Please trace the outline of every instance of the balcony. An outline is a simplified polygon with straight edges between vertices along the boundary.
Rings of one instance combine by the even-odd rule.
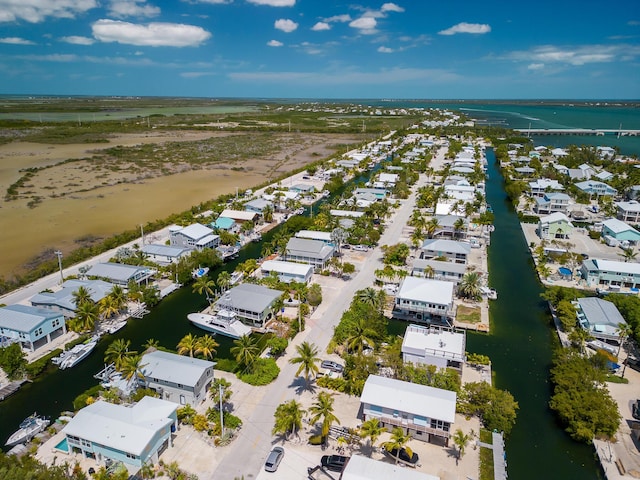
[[[382,422],[386,424],[408,429],[427,434],[441,437],[446,439],[450,438],[450,433],[443,430],[416,424],[409,420],[398,417],[393,417],[382,415],[377,415],[372,412],[365,412],[367,419],[372,418],[377,418]]]

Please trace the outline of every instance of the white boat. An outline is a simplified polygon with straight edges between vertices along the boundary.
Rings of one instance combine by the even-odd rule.
[[[207,267],[198,267],[192,271],[192,277],[195,279],[202,277],[205,275],[209,272],[209,268]]]
[[[38,433],[42,432],[50,423],[49,419],[39,416],[34,413],[34,414],[28,417],[20,423],[19,429],[11,435],[5,444],[5,446],[12,446],[26,442],[30,440]]]
[[[244,276],[244,272],[239,271],[235,271],[231,274],[230,279],[230,285],[234,285],[241,281],[242,280]]]
[[[125,320],[115,324],[108,328],[108,330],[107,330],[109,334],[113,334],[120,330],[121,329],[127,324],[126,320]]]
[[[88,356],[93,350],[97,345],[99,338],[100,337],[94,336],[88,342],[74,346],[72,349],[65,353],[63,359],[59,364],[59,368],[62,369],[71,368]]]
[[[255,232],[251,237],[251,241],[256,243],[261,241],[262,240],[262,236],[260,232]]]
[[[241,322],[236,316],[235,312],[227,310],[220,310],[214,315],[199,313],[192,313],[187,316],[188,320],[198,327],[211,332],[237,339],[241,337],[252,333],[252,329]]]

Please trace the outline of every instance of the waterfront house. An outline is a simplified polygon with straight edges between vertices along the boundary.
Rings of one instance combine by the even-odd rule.
[[[219,218],[228,218],[233,219],[236,223],[241,224],[245,222],[255,222],[259,216],[259,214],[255,212],[229,209],[225,209],[220,214]]]
[[[177,263],[180,259],[189,255],[191,251],[189,248],[175,245],[153,244],[147,244],[142,247],[141,250],[144,254],[146,259],[159,265],[165,266],[173,263]]]
[[[282,291],[272,289],[259,285],[244,283],[233,287],[225,292],[223,296],[215,303],[216,310],[226,310],[234,312],[238,318],[245,321],[255,327],[262,328],[267,321],[271,320],[276,312],[274,310],[274,306],[276,302],[282,295]]]
[[[192,249],[202,250],[206,248],[215,248],[220,244],[220,240],[219,236],[214,234],[212,229],[204,225],[198,223],[194,223],[186,227],[174,226],[169,227],[169,235],[170,245]]]
[[[595,176],[599,181],[606,182],[612,180],[615,176],[615,175],[605,170],[601,170],[603,171],[598,172]]]
[[[371,418],[377,418],[383,427],[389,430],[398,427],[417,440],[448,445],[451,428],[455,421],[456,401],[456,392],[441,389],[370,374],[365,383],[360,399],[359,418],[365,421]]]
[[[594,337],[599,340],[606,341],[613,341],[619,343],[620,339],[619,330],[620,326],[626,322],[614,304],[610,302],[597,297],[578,298],[580,299],[572,303],[576,306],[578,323]]]
[[[215,230],[223,230],[228,232],[235,233],[238,229],[238,225],[233,218],[219,216],[214,222],[210,223],[210,227]]]
[[[132,281],[139,284],[151,278],[157,271],[145,266],[136,266],[117,263],[108,262],[106,263],[99,263],[92,266],[86,273],[87,277],[94,277],[99,279],[103,279],[113,284],[127,286]]]
[[[463,368],[465,357],[466,333],[462,330],[433,326],[413,325],[408,326],[405,332],[401,349],[404,362],[426,365],[432,365],[438,368],[452,368],[461,373]]]
[[[73,295],[80,287],[84,287],[88,292],[92,302],[97,303],[109,294],[114,285],[108,282],[100,280],[86,280],[72,279],[64,282],[59,290],[52,292],[44,291],[33,296],[30,300],[32,306],[51,310],[62,313],[67,318],[75,317],[75,311],[77,306]]]
[[[399,319],[429,323],[437,323],[449,325],[455,316],[453,298],[454,286],[452,282],[408,276],[402,280],[394,302],[393,317]]]
[[[17,304],[0,307],[0,347],[13,343],[18,343],[24,348],[33,352],[62,335],[66,332],[65,319],[62,313],[53,310]]]
[[[533,181],[529,182],[529,187],[531,196],[536,197],[543,197],[545,193],[549,193],[553,191],[561,191],[565,188],[556,180],[543,178]]]
[[[616,202],[615,205],[617,210],[616,217],[620,220],[627,222],[636,223],[640,223],[640,202],[633,200],[632,201],[622,202]]]
[[[315,187],[312,185],[302,183],[298,183],[289,187],[289,191],[298,194],[311,194],[315,192]]]
[[[320,241],[326,244],[332,244],[331,232],[318,231],[310,230],[299,230],[295,235],[296,238],[315,240]]]
[[[340,217],[355,218],[359,218],[365,215],[365,212],[359,211],[344,210],[340,210],[334,209],[329,212],[331,216]]]
[[[293,282],[307,283],[310,281],[313,274],[314,267],[312,265],[278,260],[267,260],[261,264],[260,268],[264,277],[269,277],[272,273],[277,275],[278,279],[282,282],[288,283]]]
[[[417,277],[423,277],[452,282],[457,285],[462,279],[466,271],[466,265],[454,262],[422,259],[416,259],[413,263],[411,271],[411,275]]]
[[[570,199],[568,194],[556,192],[554,193],[546,193],[541,197],[535,197],[534,211],[539,214],[546,215],[556,212],[567,213]]]
[[[581,276],[586,282],[587,286],[592,287],[607,286],[612,289],[629,288],[640,288],[640,264],[633,262],[624,262],[609,260],[591,258],[583,261],[581,268]]]
[[[255,213],[262,214],[264,210],[268,207],[273,209],[273,203],[263,198],[258,198],[245,203],[244,206],[246,211]]]
[[[600,181],[590,180],[586,180],[588,181],[579,182],[574,185],[583,192],[590,195],[603,196],[614,196],[618,193],[616,189]]]
[[[456,236],[464,237],[470,221],[467,218],[456,215],[435,215],[435,218],[438,222],[438,229],[433,236],[454,238]],[[457,231],[456,226],[462,227]]]
[[[640,232],[626,223],[620,220],[611,218],[602,222],[602,236],[609,236],[620,242],[627,242],[634,245],[640,242]]]
[[[311,265],[320,269],[324,269],[327,262],[334,256],[334,246],[318,240],[313,240],[293,237],[289,239],[285,251],[284,260],[293,262],[304,263]]]
[[[424,241],[420,251],[420,259],[439,259],[443,258],[449,261],[462,264],[466,264],[472,247],[467,243],[444,239],[429,239]]]
[[[607,146],[597,146],[596,148],[597,152],[601,158],[609,158],[613,159],[614,158],[616,154],[616,150],[614,148]]]
[[[145,395],[138,403],[131,406],[115,404],[99,400],[81,409],[62,430],[66,437],[69,453],[78,453],[87,458],[93,458],[100,464],[104,464],[108,461],[119,462],[139,467],[147,463],[158,463],[160,454],[172,445],[172,432],[178,428],[177,404]]]
[[[569,155],[567,151],[561,148],[553,148],[550,153],[554,156],[557,157],[562,157],[567,156]]]
[[[539,221],[537,230],[538,236],[542,239],[568,239],[573,230],[573,225],[564,213],[556,212],[540,218]]]
[[[340,475],[340,480],[440,480],[440,477],[424,473],[413,469],[408,469],[404,464],[396,464],[378,460],[360,455],[352,455]],[[328,476],[325,478],[334,478]],[[314,478],[310,475],[309,478]]]
[[[378,201],[380,201],[387,197],[389,191],[385,188],[356,188],[353,193],[353,194],[356,199],[367,198],[365,199],[373,198]]]
[[[157,392],[162,399],[182,405],[188,405],[196,406],[206,399],[208,390],[213,380],[215,362],[179,355],[173,353],[156,350],[142,355],[140,372],[143,377],[138,380],[141,385]]]

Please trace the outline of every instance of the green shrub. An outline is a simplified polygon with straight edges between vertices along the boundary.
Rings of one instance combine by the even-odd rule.
[[[57,349],[47,355],[31,363],[26,366],[26,371],[30,379],[32,379],[44,371],[49,364],[51,359],[61,354],[63,350]]]
[[[87,406],[87,399],[90,397],[96,397],[102,388],[101,385],[97,385],[90,388],[76,397],[73,402],[73,407],[76,411],[81,409]]]
[[[326,376],[324,376],[317,379],[317,384],[318,386],[326,388],[340,392],[347,392],[347,381],[343,378],[339,377],[337,378],[333,378]]]
[[[253,363],[249,371],[239,373],[238,376],[242,381],[251,385],[258,386],[267,385],[277,378],[280,372],[280,369],[273,358],[258,358]]]
[[[276,337],[272,337],[267,343],[267,345],[270,349],[270,353],[272,357],[278,357],[284,353],[288,345],[288,341],[286,338]]]
[[[314,445],[320,445],[324,444],[324,439],[322,435],[313,435],[309,437],[309,444]]]
[[[139,388],[131,395],[131,399],[133,402],[137,402],[141,400],[143,397],[148,396],[156,398],[160,397],[159,396],[157,392],[149,388]]]
[[[233,359],[226,359],[222,358],[220,359],[216,359],[216,369],[223,371],[229,372],[233,372],[237,367],[238,366],[237,362]]]
[[[589,237],[592,239],[596,240],[600,238],[601,236],[601,232],[590,230],[588,233]]]

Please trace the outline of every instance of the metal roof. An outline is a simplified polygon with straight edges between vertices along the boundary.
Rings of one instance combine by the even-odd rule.
[[[17,304],[3,307],[0,307],[0,327],[20,332],[29,333],[41,325],[45,321],[63,317],[62,313],[47,309],[44,309],[31,306]]]
[[[325,242],[331,242],[331,232],[320,231],[306,230],[299,230],[295,235],[295,237],[315,240],[319,240]]]
[[[204,225],[198,223],[194,223],[176,232],[194,240],[198,240],[209,235],[213,233],[212,229]]]
[[[577,301],[589,325],[597,331],[599,326],[606,327],[611,327],[616,330],[621,323],[625,323],[624,319],[616,307],[613,303],[596,297],[589,297],[585,298],[579,298]]]
[[[136,276],[139,272],[150,273],[150,269],[147,267],[142,267],[116,263],[109,262],[107,263],[100,263],[93,265],[89,271],[87,271],[87,275],[90,276],[100,277],[123,282],[127,282]]]
[[[409,325],[406,329],[402,345],[402,352],[420,355],[424,355],[425,351],[429,351],[431,356],[436,355],[446,358],[454,358],[461,361],[464,360],[465,350],[465,335],[464,331],[455,331],[418,325]]]
[[[150,448],[156,434],[161,430],[171,425],[173,421],[170,417],[178,408],[178,404],[147,396],[131,407],[113,404],[100,400],[80,410],[62,430],[65,434],[75,436],[110,448],[119,451],[141,456],[146,448]]]
[[[185,252],[189,252],[190,249],[172,245],[154,244],[147,244],[142,247],[141,250],[144,253],[148,255],[160,255],[170,257],[178,257]]]
[[[469,254],[471,250],[471,246],[466,243],[451,240],[441,239],[428,239],[423,242],[422,249],[437,252],[441,252],[461,254]]]
[[[396,297],[405,300],[409,300],[428,303],[432,303],[440,305],[450,305],[453,300],[453,295],[454,283],[447,281],[443,281],[409,276],[403,279]]]
[[[313,266],[306,264],[275,260],[267,260],[261,265],[261,269],[266,272],[273,272],[285,274],[306,276],[310,271],[313,272]]]
[[[340,477],[343,480],[440,480],[440,477],[410,469],[401,464],[395,464],[377,460],[359,455],[353,455],[349,460]]]
[[[76,306],[73,295],[80,287],[84,287],[88,291],[93,302],[98,302],[108,295],[114,285],[108,282],[101,280],[82,280],[72,279],[64,282],[61,289],[55,292],[42,292],[33,296],[30,300],[33,306],[42,305],[50,305],[59,307],[68,310],[75,310]]]
[[[324,259],[330,256],[334,248],[321,241],[301,238],[292,237],[289,240],[286,247],[286,254],[289,255],[315,257],[313,258]]]
[[[215,366],[214,362],[204,360],[175,354],[158,350],[143,355],[141,362],[142,367],[141,372],[146,377],[184,385],[194,388],[196,384],[206,370]]]
[[[215,304],[220,307],[228,307],[235,310],[243,310],[253,312],[260,313],[272,305],[274,301],[280,297],[284,292],[272,289],[259,285],[245,283],[234,287],[227,291]]]
[[[451,391],[441,389],[374,375],[370,375],[365,383],[360,400],[364,403],[428,418],[454,423],[456,406],[456,393]]]

